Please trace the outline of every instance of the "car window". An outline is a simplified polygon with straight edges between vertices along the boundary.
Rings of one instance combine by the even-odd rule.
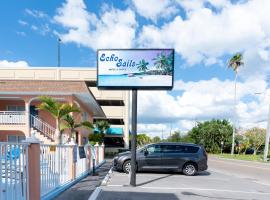
[[[152,145],[150,146],[149,146],[146,148],[148,152],[148,154],[159,153],[161,153],[161,149],[160,145]]]
[[[190,146],[183,146],[184,148],[184,153],[197,153],[199,149],[198,147]]]
[[[163,148],[163,152],[166,153],[181,153],[185,150],[184,149],[181,145],[164,145]]]

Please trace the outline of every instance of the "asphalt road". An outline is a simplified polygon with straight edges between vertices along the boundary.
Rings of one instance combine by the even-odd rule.
[[[185,199],[197,200],[201,199],[244,200],[270,200],[270,164],[246,162],[247,161],[240,161],[220,159],[214,157],[210,157],[208,162],[209,168],[208,170],[192,177],[188,177],[178,173],[137,173],[137,187],[129,187],[129,177],[125,173],[113,172],[109,181],[106,186],[102,186],[98,200],[138,200],[142,199],[149,200],[161,200],[165,199],[172,200]]]

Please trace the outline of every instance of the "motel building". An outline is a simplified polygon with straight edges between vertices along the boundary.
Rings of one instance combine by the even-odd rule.
[[[96,86],[96,69],[92,68],[63,68],[41,67],[7,68],[1,65],[0,72],[0,142],[19,142],[30,136],[34,133],[37,138],[45,144],[56,144],[59,142],[55,136],[56,120],[47,112],[42,110],[38,110],[37,107],[40,103],[39,96],[48,96],[53,98],[60,102],[76,105],[82,111],[79,113],[72,113],[76,121],[89,121],[94,123],[99,120],[106,120],[110,123],[110,127],[107,131],[105,138],[105,147],[106,151],[118,151],[119,148],[129,148],[129,92],[122,90],[98,90]],[[88,143],[88,138],[89,134],[97,134],[83,128],[79,128],[76,133],[76,144],[81,145]],[[68,132],[63,132],[61,141],[66,144],[68,137]]]

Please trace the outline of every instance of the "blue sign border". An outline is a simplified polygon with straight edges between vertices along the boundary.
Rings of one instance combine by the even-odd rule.
[[[138,89],[143,90],[172,90],[172,89],[174,86],[174,76],[175,58],[175,50],[173,49],[168,48],[164,49],[160,48],[150,48],[148,49],[98,49],[96,54],[97,68],[97,87],[100,89],[120,90]],[[98,59],[99,51],[151,51],[154,50],[169,50],[173,52],[173,57],[172,76],[172,82],[171,86],[100,86],[99,83],[99,61]]]

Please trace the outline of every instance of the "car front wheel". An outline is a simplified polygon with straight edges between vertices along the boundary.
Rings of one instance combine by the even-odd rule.
[[[124,162],[123,167],[123,171],[128,174],[130,172],[131,168],[131,162],[132,161],[128,160]]]
[[[197,171],[195,164],[191,163],[188,163],[184,165],[183,169],[183,173],[188,176],[192,176],[195,175],[195,174]]]

